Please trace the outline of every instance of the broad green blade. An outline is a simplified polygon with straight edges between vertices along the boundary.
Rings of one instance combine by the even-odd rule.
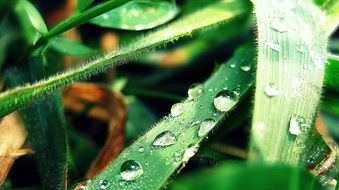
[[[170,115],[164,118],[149,131],[127,148],[109,165],[107,169],[93,179],[87,181],[85,188],[92,189],[96,189],[100,187],[104,187],[108,189],[160,189],[176,169],[184,167],[186,162],[196,153],[200,142],[204,140],[206,137],[228,113],[234,109],[237,104],[248,90],[253,82],[253,74],[255,66],[253,64],[254,54],[254,50],[252,46],[247,45],[238,49],[233,58],[226,63],[220,66],[218,70],[203,84],[192,86],[188,91],[189,98],[182,102],[172,106]]]
[[[254,1],[258,30],[258,57],[254,112],[252,125],[251,146],[251,159],[260,162],[265,162],[272,163],[281,162],[290,165],[304,165],[310,167],[314,167],[318,161],[327,157],[330,151],[316,130],[314,122],[316,118],[316,114],[320,99],[325,67],[325,59],[327,36],[323,29],[325,16],[313,3],[306,1],[299,1],[289,0],[285,1],[275,0]]]

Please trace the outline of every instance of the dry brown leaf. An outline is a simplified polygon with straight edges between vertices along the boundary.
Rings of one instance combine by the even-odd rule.
[[[27,134],[24,128],[24,126],[17,112],[12,113],[3,118],[0,122],[0,187],[4,183],[5,179],[16,158],[26,154],[32,152],[31,149],[27,148],[21,149],[25,142],[27,137]]]
[[[124,146],[125,142],[125,136],[124,131],[127,114],[127,104],[121,94],[117,92],[113,92],[109,89],[105,87],[96,84],[84,83],[79,83],[71,85],[67,90],[65,90],[63,95],[64,105],[66,110],[74,112],[81,112],[86,109],[88,104],[94,105],[92,109],[87,112],[87,116],[103,121],[108,121],[108,136],[105,144],[100,153],[92,164],[85,177],[86,178],[91,178],[101,171],[106,168],[111,161],[118,156]]]

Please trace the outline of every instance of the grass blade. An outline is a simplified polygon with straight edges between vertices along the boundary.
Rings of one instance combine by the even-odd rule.
[[[247,1],[222,1],[190,15],[169,25],[162,29],[138,39],[128,45],[121,47],[120,50],[112,52],[78,68],[70,70],[58,75],[50,77],[49,79],[40,81],[36,83],[16,88],[0,94],[0,118],[14,111],[19,108],[42,98],[57,89],[61,87],[76,81],[82,80],[100,72],[104,71],[111,67],[119,64],[133,58],[154,48],[176,40],[181,37],[190,35],[195,31],[202,30],[221,23],[246,13],[251,8]],[[195,18],[201,18],[198,22]]]
[[[105,183],[108,189],[157,189],[161,188],[174,171],[180,167],[182,168],[188,160],[195,152],[189,152],[193,149],[197,148],[199,144],[214,127],[219,122],[223,119],[226,112],[220,112],[212,105],[215,98],[219,93],[227,90],[232,91],[237,95],[232,100],[233,106],[237,103],[250,87],[253,81],[253,63],[254,56],[252,47],[247,45],[239,49],[231,60],[221,66],[204,84],[200,96],[193,96],[193,100],[187,100],[182,103],[176,104],[171,108],[171,116],[166,117],[148,132],[129,147],[124,150],[116,160],[104,171],[92,180],[88,180],[85,188],[92,189],[96,189]],[[122,165],[128,160],[133,160],[141,165],[143,172],[139,178],[134,181],[125,181],[120,172]],[[157,137],[167,131],[171,135],[172,145],[161,147],[162,143],[166,143],[166,141],[156,141]],[[245,63],[251,70],[242,71],[241,67]],[[178,115],[176,107],[182,106],[183,113]],[[204,128],[207,121],[212,121],[212,123],[208,128]],[[152,183],[147,182],[152,181]]]
[[[258,42],[259,48],[254,111],[252,131],[252,159],[261,162],[282,162],[290,165],[309,164],[310,155],[314,155],[318,152],[317,156],[324,158],[329,150],[321,139],[320,145],[312,141],[317,141],[321,138],[315,130],[314,122],[320,97],[324,74],[326,46],[327,37],[323,28],[325,15],[316,7],[310,2],[305,1],[301,2],[297,2],[292,0],[282,1],[267,0],[263,1],[254,1],[258,25]],[[309,153],[316,148],[320,148],[315,152]],[[314,144],[315,147],[309,147]]]

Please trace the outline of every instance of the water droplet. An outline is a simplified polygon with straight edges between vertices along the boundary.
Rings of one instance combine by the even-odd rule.
[[[120,174],[123,179],[127,181],[130,181],[135,180],[141,176],[143,172],[143,169],[141,165],[137,162],[133,160],[126,160],[121,166],[120,170]]]
[[[186,150],[185,150],[182,161],[185,162],[186,162],[192,157],[195,155],[199,148],[199,145],[197,144],[190,144]]]
[[[235,68],[236,65],[232,63],[233,64],[230,64],[231,69],[232,68]]]
[[[139,146],[138,152],[142,153],[143,152],[145,151],[145,148],[141,146],[140,148]]]
[[[165,131],[161,133],[156,136],[153,142],[153,146],[165,147],[168,146],[172,145],[176,143],[177,139],[174,133],[170,131]]]
[[[192,84],[189,88],[188,93],[188,100],[193,100],[191,99],[195,100],[203,94],[204,87],[203,84],[195,83],[196,84]]]
[[[302,130],[302,128],[307,127],[307,126],[306,122],[304,118],[300,116],[292,116],[290,120],[289,127],[289,132],[294,135],[296,135],[296,136],[300,134]]]
[[[247,72],[251,69],[251,65],[247,62],[243,62],[241,66],[240,67],[240,68],[242,71]]]
[[[273,83],[269,83],[265,88],[265,94],[270,97],[277,96],[279,92],[278,91],[278,87],[277,85]]]
[[[286,23],[283,21],[279,20],[275,20],[271,22],[271,28],[281,33],[286,32],[288,31],[288,27]]]
[[[216,124],[215,120],[211,119],[207,119],[203,121],[202,122],[200,125],[198,132],[198,136],[201,137],[206,135]]]
[[[268,42],[264,42],[265,46],[266,44],[267,46],[275,51],[279,52],[281,48],[279,44],[277,43],[266,41]]]
[[[171,116],[175,117],[181,115],[183,113],[184,105],[183,103],[178,103],[174,104],[171,108],[171,112],[170,110],[171,113]]]
[[[105,180],[100,180],[99,183],[100,187],[99,185],[100,189],[100,190],[104,190],[108,188],[109,184],[109,182],[108,181],[104,179]]]
[[[223,90],[218,93],[214,99],[214,105],[216,109],[222,112],[224,112],[228,111],[234,107],[236,105],[238,97],[236,93],[233,92],[235,91]]]

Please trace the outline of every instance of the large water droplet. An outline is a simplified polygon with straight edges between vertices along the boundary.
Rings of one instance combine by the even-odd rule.
[[[174,104],[171,108],[171,112],[170,110],[171,113],[171,116],[175,117],[181,115],[183,113],[184,105],[183,103],[178,103]]]
[[[176,143],[177,139],[174,133],[170,131],[165,131],[161,133],[156,136],[153,142],[153,146],[165,147],[168,146],[172,145]]]
[[[277,96],[279,92],[278,90],[278,86],[277,85],[273,83],[269,83],[265,88],[265,94],[270,97]]]
[[[202,122],[200,125],[198,132],[198,136],[201,137],[206,135],[216,124],[215,120],[211,119],[207,119],[203,121]]]
[[[104,190],[108,188],[109,184],[109,183],[105,178],[104,180],[100,180],[99,182],[99,186],[100,190]]]
[[[307,127],[307,125],[306,121],[303,117],[299,116],[292,116],[290,120],[289,127],[289,132],[294,135],[296,135],[296,136],[300,134],[302,130],[302,128]]]
[[[133,160],[126,160],[121,166],[120,170],[120,174],[122,178],[123,179],[127,181],[131,181],[135,180],[141,176],[143,172],[143,169],[141,165],[137,162]]]
[[[273,50],[279,52],[281,48],[280,45],[280,44],[272,42],[270,42],[268,41],[263,43]]]
[[[243,62],[240,67],[241,70],[245,72],[249,71],[251,69],[251,65],[247,62]]]
[[[193,84],[189,87],[188,94],[188,100],[193,100],[191,99],[195,100],[202,95],[204,90],[204,86],[202,84],[196,83],[197,84]]]
[[[223,90],[218,93],[214,99],[214,105],[216,109],[222,112],[224,112],[228,111],[234,107],[236,105],[238,97],[236,93],[233,91],[227,90]]]

